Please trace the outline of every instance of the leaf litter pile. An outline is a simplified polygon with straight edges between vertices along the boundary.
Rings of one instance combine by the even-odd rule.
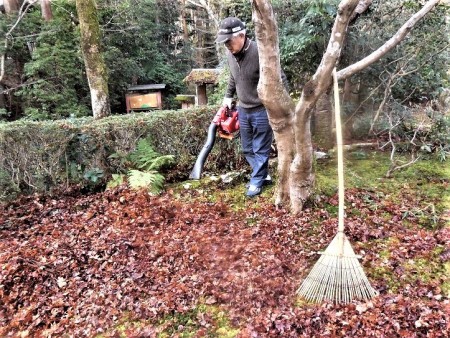
[[[282,210],[277,210],[267,201],[250,201],[244,211],[233,211],[229,205],[192,199],[189,203],[178,200],[169,192],[156,196],[119,187],[105,192],[86,196],[75,191],[57,196],[27,196],[0,208],[0,336],[71,336],[136,337],[181,336],[188,331],[197,337],[299,337],[327,336],[380,337],[450,337],[450,317],[448,268],[450,257],[450,230],[448,226],[428,227],[419,226],[417,215],[405,214],[403,208],[417,202],[405,196],[401,203],[394,204],[376,193],[355,189],[347,190],[348,216],[346,220],[346,232],[356,252],[362,254],[361,264],[373,286],[381,295],[368,302],[355,302],[346,305],[324,304],[308,304],[296,297],[296,290],[318,257],[316,252],[324,249],[335,234],[337,219],[324,208],[337,205],[337,197],[333,196],[295,217]]]

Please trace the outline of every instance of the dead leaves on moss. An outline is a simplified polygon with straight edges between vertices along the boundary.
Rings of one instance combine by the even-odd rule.
[[[442,289],[444,274],[437,274],[440,265],[447,258],[450,242],[448,228],[433,231],[414,227],[414,217],[409,217],[407,227],[403,222],[402,211],[378,194],[355,190],[347,191],[348,211],[346,222],[348,235],[357,252],[364,252],[363,265],[375,288],[381,291],[381,296],[370,302],[343,306],[328,304],[296,306],[295,290],[317,258],[314,252],[327,246],[336,231],[336,221],[324,207],[319,206],[306,210],[297,218],[268,205],[236,214],[225,204],[200,202],[180,203],[169,194],[157,197],[120,188],[100,194],[85,196],[75,192],[59,197],[30,196],[3,207],[0,214],[0,335],[60,336],[64,333],[79,337],[104,333],[108,336],[119,335],[117,325],[124,317],[142,324],[127,328],[127,336],[155,336],[162,328],[157,324],[168,315],[192,313],[201,303],[223,308],[242,337],[253,336],[406,336],[442,337],[449,334],[449,301]],[[216,322],[199,315],[193,318],[199,333],[210,334]],[[419,259],[430,261],[429,279],[411,278],[424,272],[410,267]],[[398,287],[393,294],[386,277],[398,279]],[[326,204],[331,205],[336,201],[334,196]],[[376,274],[381,267],[384,273]]]

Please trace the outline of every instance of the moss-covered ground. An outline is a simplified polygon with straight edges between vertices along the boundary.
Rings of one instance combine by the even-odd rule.
[[[405,241],[412,240],[411,236],[427,238],[427,231],[450,227],[450,164],[431,158],[425,158],[387,178],[386,173],[390,165],[390,154],[385,152],[358,150],[345,153],[345,189],[359,191],[365,206],[370,212],[389,205],[400,213],[402,223],[412,230],[408,235],[391,233],[384,238],[374,238],[364,243],[358,242],[355,246],[364,251],[371,252],[365,266],[366,273],[371,279],[380,282],[388,293],[395,294],[407,285],[426,284],[434,284],[446,298],[450,297],[450,263],[447,258],[443,259],[441,254],[448,253],[449,247],[441,243],[426,250],[418,248],[417,252],[406,247]],[[224,183],[220,176],[207,173],[200,181],[188,181],[170,186],[175,196],[181,200],[191,201],[195,199],[214,203],[220,201],[224,202],[237,212],[245,210],[245,222],[250,226],[259,222],[259,212],[248,212],[252,209],[256,210],[271,200],[275,186],[266,186],[260,198],[252,199],[245,198],[245,184],[249,173],[237,173],[235,178],[229,183]],[[328,199],[337,194],[337,159],[332,157],[315,162],[316,183],[313,199]],[[240,331],[229,327],[229,322],[225,320],[225,326],[218,325],[214,330],[209,330],[207,336],[216,337],[231,337]],[[358,204],[346,201],[346,217],[363,218],[368,212],[360,209]],[[161,337],[170,336],[174,323],[187,321],[186,317],[180,318],[174,316],[160,324],[167,327]],[[324,208],[329,217],[337,217],[338,208],[335,202],[322,203],[317,207]],[[385,211],[377,215],[380,226],[392,221],[392,213]],[[183,325],[181,337],[190,337],[199,332],[193,326]],[[307,230],[312,236],[320,231],[320,220],[311,220],[312,226]],[[304,300],[297,299],[297,306],[306,306]],[[207,307],[201,306],[201,311],[208,311]],[[272,171],[275,171],[275,163],[272,163]],[[404,156],[403,160],[407,163],[408,157]],[[397,156],[397,160],[402,160],[402,156]]]

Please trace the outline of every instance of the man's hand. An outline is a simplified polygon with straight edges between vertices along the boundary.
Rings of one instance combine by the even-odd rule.
[[[231,108],[232,106],[232,98],[227,98],[226,96],[223,100],[222,106],[225,107]]]

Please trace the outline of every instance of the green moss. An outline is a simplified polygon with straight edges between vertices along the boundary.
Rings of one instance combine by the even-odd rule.
[[[442,284],[441,285],[442,293],[448,298],[450,298],[450,262],[445,262],[443,266],[445,279],[444,279]]]
[[[405,210],[405,217],[410,216],[418,217],[421,227],[433,229],[445,224],[450,224],[450,219],[441,220],[439,216],[446,210],[450,209],[450,195],[447,187],[450,175],[450,167],[447,163],[438,161],[434,159],[421,160],[404,170],[395,172],[392,178],[386,178],[385,175],[390,165],[389,153],[377,152],[364,152],[364,157],[358,152],[358,156],[353,153],[345,153],[344,165],[345,188],[353,188],[366,189],[377,193],[384,199],[389,200],[399,205],[406,195],[413,196],[417,204],[409,210]],[[315,194],[329,196],[337,193],[337,168],[336,158],[332,157],[331,159],[318,161],[315,166],[316,172]],[[406,162],[410,157],[399,155],[398,159]],[[369,208],[376,210],[379,206],[374,202]],[[347,210],[351,214],[358,215],[357,210]],[[334,215],[335,211],[331,205],[329,211]],[[389,219],[391,215],[386,213],[385,220]]]
[[[436,273],[438,269],[437,264],[427,259],[422,258],[413,259],[407,260],[403,266],[402,266],[405,270],[405,277],[412,283],[419,281],[426,283],[428,283],[436,277]]]
[[[433,257],[429,258],[416,258],[408,260],[401,266],[404,270],[404,276],[401,277],[405,282],[413,284],[419,282],[419,281],[423,283],[440,285],[442,295],[448,297],[450,292],[450,282],[449,278],[450,274],[450,263],[448,262],[443,264],[439,261],[439,257]]]
[[[185,313],[177,313],[165,318],[158,323],[158,327],[163,328],[158,337],[163,338],[176,336],[185,338],[198,336],[200,330],[209,337],[233,338],[239,334],[239,329],[233,327],[226,313],[221,308],[214,306],[201,304],[194,309]],[[201,327],[197,324],[199,317],[203,317],[208,318],[208,327]]]
[[[114,327],[109,329],[103,334],[96,335],[96,338],[110,337],[114,331],[114,336],[123,337],[128,337],[128,331],[139,331],[139,329],[149,326],[155,329],[155,332],[159,332],[157,338],[175,337],[174,336],[186,338],[199,336],[200,332],[208,337],[232,338],[237,336],[240,330],[232,325],[226,311],[219,307],[201,303],[195,308],[189,311],[181,313],[176,313],[167,316],[159,320],[135,320],[131,319],[129,314],[124,315]],[[199,325],[199,317],[207,318],[208,326],[203,326]]]
[[[386,266],[376,266],[371,269],[366,269],[368,274],[371,279],[375,279],[383,281],[384,284],[391,293],[397,293],[400,287],[401,288],[403,283],[398,277],[392,270],[392,269]]]
[[[392,237],[387,239],[373,241],[364,245],[368,247],[378,247],[378,259],[373,261],[365,269],[369,277],[373,279],[382,281],[390,292],[395,293],[406,284],[415,284],[419,282],[427,284],[439,285],[442,291],[442,295],[448,296],[450,291],[450,262],[442,263],[439,255],[444,251],[444,246],[438,246],[431,251],[419,254],[415,257],[403,261],[401,257],[397,257],[398,253],[398,249],[402,244],[397,237]],[[395,264],[391,263],[396,260]]]

